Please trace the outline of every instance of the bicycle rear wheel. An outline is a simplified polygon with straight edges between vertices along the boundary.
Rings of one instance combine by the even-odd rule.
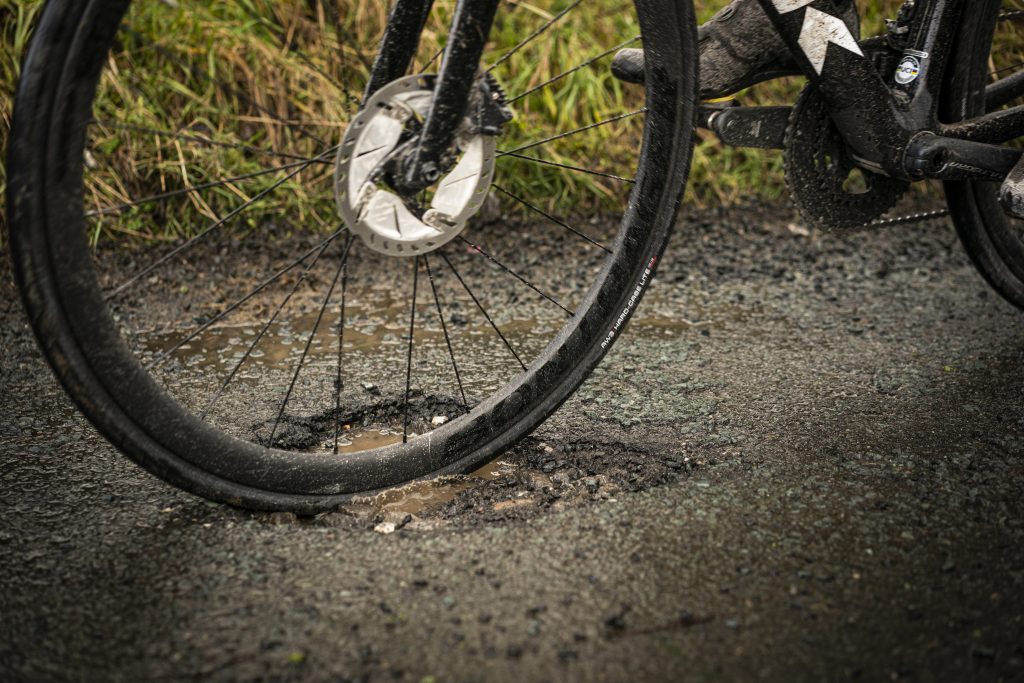
[[[378,37],[387,23],[386,8],[355,2],[128,3],[103,0],[48,0],[24,65],[10,138],[8,208],[15,276],[42,350],[73,400],[108,439],[132,459],[167,482],[212,499],[256,509],[326,510],[349,498],[426,476],[470,471],[526,435],[570,395],[607,351],[643,295],[674,221],[690,164],[697,64],[694,14],[690,2],[639,0],[583,15],[581,1],[502,7],[485,58],[517,117],[498,137],[490,195],[503,201],[500,218],[477,215],[445,245],[422,243],[399,254],[377,249],[335,214],[334,165],[343,159]],[[606,71],[606,59],[622,46],[641,42],[650,56],[645,89],[626,92]],[[434,70],[454,2],[439,0],[424,31],[412,73]],[[428,99],[430,86],[413,78]]]
[[[1022,104],[1024,96],[1024,9],[1019,2],[1003,2],[988,0],[964,13],[948,70],[949,74],[942,97],[941,116],[944,123],[951,123]],[[1024,222],[1006,215],[998,201],[999,183],[985,182],[947,182],[945,186],[947,200],[958,234],[973,262],[984,277],[1006,300],[1024,310]],[[1024,128],[1018,134],[1024,136]]]

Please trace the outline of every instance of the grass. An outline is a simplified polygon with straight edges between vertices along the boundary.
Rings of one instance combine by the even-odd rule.
[[[11,122],[14,94],[20,69],[20,57],[27,48],[34,24],[41,7],[41,2],[25,2],[18,0],[0,0],[0,159],[6,159],[7,136]],[[6,242],[6,211],[0,211],[0,242]],[[0,163],[0,196],[3,196],[6,185],[6,163]],[[0,205],[5,205],[5,199],[0,198]]]
[[[387,18],[387,3],[364,0],[156,0],[134,3],[100,85],[86,160],[86,208],[98,211],[142,197],[295,162],[290,158],[254,154],[237,145],[310,158],[337,141],[352,113]],[[284,218],[289,227],[328,229],[337,223],[331,186],[332,165],[318,163],[286,180],[284,171],[241,180],[187,195],[187,200],[169,204],[154,203],[89,219],[92,243],[126,238],[156,240],[194,233],[279,182],[254,211],[241,216],[251,227]],[[495,71],[510,95],[521,94],[570,67],[639,33],[627,0],[586,0],[540,39],[517,52]],[[621,84],[609,74],[605,59],[515,103],[516,116],[499,145],[506,148],[550,135],[552,130],[570,130],[643,106],[638,88]],[[784,193],[780,154],[721,147],[709,134],[701,133],[691,177],[690,200],[698,203],[731,202],[746,194],[773,200]],[[623,184],[602,177],[554,172],[551,166],[506,159],[499,168],[498,182],[515,194],[531,198],[549,208],[570,206],[579,211],[622,205]],[[637,116],[544,146],[543,157],[553,162],[585,166],[623,176],[633,173],[641,123]],[[0,0],[0,42],[5,46],[0,64],[0,148],[5,146],[19,64],[42,4],[39,0]],[[491,60],[569,5],[569,0],[506,3],[492,33]],[[417,64],[423,67],[442,45],[455,0],[438,0],[421,42]],[[791,102],[802,84],[793,79],[759,86],[741,96],[744,104]],[[865,13],[865,35],[879,31],[882,17],[894,13],[898,0],[872,3]],[[710,17],[726,0],[698,2],[702,21]],[[234,146],[199,144],[198,139]]]

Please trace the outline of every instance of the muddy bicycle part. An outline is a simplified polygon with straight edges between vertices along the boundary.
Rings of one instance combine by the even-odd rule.
[[[1024,13],[1017,7],[1004,8],[998,0],[970,3],[941,0],[906,2],[884,36],[855,45],[806,28],[829,26],[842,33],[837,23],[829,18],[827,3],[796,0],[772,0],[767,9],[801,61],[813,89],[829,98],[829,115],[866,173],[878,173],[877,183],[938,179],[944,181],[949,210],[891,218],[881,218],[889,203],[879,202],[878,216],[858,227],[883,227],[950,215],[969,256],[989,283],[1010,302],[1024,309],[1024,230],[1017,218],[1024,215],[1024,161],[1020,149],[1006,145],[1024,134],[1024,105],[1014,103],[1024,96],[1024,65],[1018,61],[992,71],[993,59],[1002,48],[993,42],[1003,24],[1009,27],[1024,20]],[[724,145],[784,150],[792,141],[796,116],[791,107],[744,107],[735,102],[701,104],[697,124],[714,132]],[[814,196],[814,204],[828,204],[829,196]],[[789,186],[794,198],[806,188]],[[838,211],[826,211],[825,216],[845,215]],[[825,221],[829,227],[839,227],[837,220]]]
[[[452,151],[458,129],[468,109],[471,94],[476,84],[480,62],[500,0],[458,0],[428,113],[416,135],[390,154],[384,163],[383,176],[391,187],[404,197],[412,197],[437,181],[453,162],[454,155]],[[424,24],[434,0],[397,0],[374,65],[364,99],[369,99],[378,90],[406,73],[414,56]]]
[[[944,125],[968,132],[978,129],[973,122],[963,126],[960,122],[993,121],[992,113],[1001,113],[1003,122],[1018,117],[1022,107],[1013,103],[1024,95],[1024,71],[1021,67],[1022,57],[1017,39],[1024,16],[1017,3],[1003,8],[999,3],[986,3],[976,11],[966,12],[962,20],[950,66],[950,76],[942,98],[941,114]],[[1024,221],[1011,217],[1015,212],[1008,212],[1000,183],[952,181],[944,184],[948,205],[959,236],[975,266],[992,287],[1008,301],[1020,308],[1024,308]],[[1024,133],[1024,126],[1018,126],[1017,133]]]
[[[338,155],[335,182],[336,205],[346,226],[370,248],[392,256],[413,256],[434,251],[459,236],[485,202],[495,168],[495,139],[513,116],[494,77],[478,67],[498,4],[497,0],[458,0],[437,76],[430,74],[407,75],[433,0],[398,0],[391,13],[358,115],[350,123]]]
[[[938,110],[949,57],[965,6],[964,0],[933,0],[915,3],[916,11],[907,14],[906,25],[900,26],[901,52],[897,51],[895,75],[882,73],[872,55],[866,55],[849,32],[843,33],[842,24],[828,0],[760,0],[770,20],[774,23],[812,87],[825,99],[829,114],[857,162],[863,169],[906,180],[1003,180],[1021,160],[1021,151],[999,146],[1017,137],[1024,124],[1024,105],[950,124],[939,124]],[[718,135],[728,145],[781,149],[787,121],[786,108],[711,105],[702,105],[699,121]],[[992,87],[1001,97],[1012,99],[1024,90],[1024,81],[1018,78]],[[982,9],[972,5],[971,11],[993,12],[992,0],[986,0]]]

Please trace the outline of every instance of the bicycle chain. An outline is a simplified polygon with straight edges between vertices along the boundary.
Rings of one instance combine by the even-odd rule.
[[[862,228],[870,228],[885,227],[915,223],[940,218],[948,217],[951,212],[947,209],[936,210],[911,214],[889,218],[880,218],[863,225]]]

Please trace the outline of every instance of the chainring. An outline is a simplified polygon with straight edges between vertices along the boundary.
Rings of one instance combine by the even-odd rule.
[[[809,84],[801,93],[791,113],[785,136],[784,149],[784,167],[786,184],[791,197],[805,220],[812,225],[827,229],[849,229],[863,226],[887,213],[909,188],[909,182],[892,178],[860,168],[852,159],[837,128],[831,119],[824,98]]]

